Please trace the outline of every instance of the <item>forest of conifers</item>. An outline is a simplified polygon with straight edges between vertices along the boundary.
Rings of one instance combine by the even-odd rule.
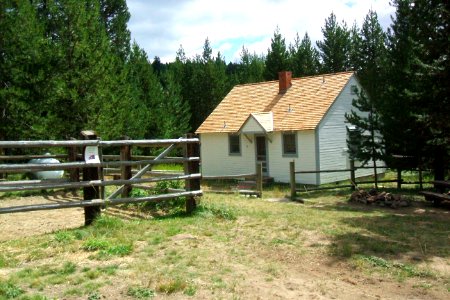
[[[292,70],[294,77],[354,70],[364,90],[354,101],[354,106],[368,114],[363,118],[353,114],[347,116],[349,121],[362,131],[377,133],[370,138],[358,138],[353,141],[354,156],[384,158],[394,154],[411,155],[432,166],[447,165],[450,141],[449,64],[449,5],[447,1],[429,0],[392,0],[396,11],[390,27],[386,32],[379,24],[376,12],[369,10],[362,24],[346,24],[331,12],[322,27],[323,39],[313,44],[307,33],[298,34],[293,43],[287,44],[279,28],[274,29],[271,45],[265,54],[250,53],[243,44],[240,61],[227,64],[221,54],[214,55],[207,37],[203,46],[203,52],[193,57],[186,57],[181,45],[176,54],[176,61],[162,64],[155,53],[151,53],[153,60],[137,43],[132,43],[127,25],[130,16],[125,0],[7,0],[0,3],[0,140],[49,139],[64,139],[78,136],[82,129],[93,129],[104,139],[115,139],[127,136],[135,139],[146,138],[174,138],[196,129],[234,85],[277,79],[278,70]]]

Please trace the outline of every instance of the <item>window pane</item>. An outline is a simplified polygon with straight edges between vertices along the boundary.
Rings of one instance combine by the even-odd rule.
[[[240,154],[240,136],[238,135],[230,135],[229,138],[229,150],[230,154]]]
[[[296,135],[294,134],[284,134],[283,137],[283,154],[295,154],[297,153],[296,148]]]

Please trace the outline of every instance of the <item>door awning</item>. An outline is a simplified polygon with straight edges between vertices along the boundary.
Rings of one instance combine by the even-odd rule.
[[[259,113],[251,113],[241,127],[238,132],[245,134],[266,134],[273,131],[273,112],[261,112]]]

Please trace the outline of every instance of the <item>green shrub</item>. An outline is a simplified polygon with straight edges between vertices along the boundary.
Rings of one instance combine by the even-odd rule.
[[[24,291],[19,287],[10,282],[0,282],[0,299],[13,299],[18,297],[24,293]]]
[[[233,208],[229,207],[224,204],[214,204],[208,203],[210,204],[203,204],[198,208],[197,213],[203,216],[208,217],[213,216],[220,219],[229,220],[236,220],[237,218],[236,212]]]
[[[155,296],[156,295],[154,291],[150,289],[138,286],[134,287],[130,287],[127,292],[127,295],[133,297],[137,299],[142,299],[151,298]]]
[[[84,243],[82,248],[87,251],[94,251],[101,250],[105,250],[110,247],[110,243],[108,241],[104,240],[97,239],[93,238],[88,240]]]

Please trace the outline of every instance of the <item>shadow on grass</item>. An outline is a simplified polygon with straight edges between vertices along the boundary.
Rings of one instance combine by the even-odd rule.
[[[337,230],[329,233],[333,242],[329,245],[330,254],[338,258],[349,258],[354,255],[369,255],[394,258],[409,257],[414,260],[427,260],[436,256],[444,258],[450,257],[450,248],[448,242],[450,231],[450,210],[446,208],[435,208],[431,204],[421,201],[413,201],[412,207],[397,209],[346,203],[337,203],[315,208],[337,212],[357,212],[351,216],[340,217],[337,223],[349,229],[344,232]]]

